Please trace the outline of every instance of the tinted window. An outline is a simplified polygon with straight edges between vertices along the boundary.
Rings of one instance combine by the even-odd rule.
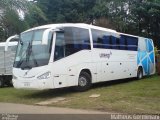
[[[112,33],[104,31],[96,30],[92,29],[93,45],[94,48],[98,48],[109,49],[119,49],[126,50],[126,43],[125,38],[121,37],[122,38],[116,37],[115,33]]]
[[[102,31],[98,30],[92,29],[92,33],[93,43],[93,47],[96,48],[100,48],[111,49],[112,45],[111,47],[111,37],[109,32]]]
[[[127,49],[133,51],[137,51],[138,42],[138,38],[134,37],[126,36],[127,42]]]
[[[55,49],[54,56],[54,60],[58,60],[65,57],[65,45],[64,32],[57,32],[56,36]]]
[[[80,28],[72,27],[73,28],[69,27],[64,29],[65,42],[66,56],[73,54],[81,50],[90,49],[91,49],[90,44],[89,30]]]
[[[55,47],[54,60],[58,60],[65,57],[80,51],[82,50],[86,50],[91,49],[90,44],[89,30],[80,28],[72,27],[65,27],[64,30],[65,31],[57,32],[56,39]]]
[[[119,37],[114,37],[117,36],[113,33],[114,34],[104,31],[103,31],[92,29],[93,46],[95,48],[111,49],[125,50],[136,51],[137,51],[138,42],[138,38],[136,37],[129,36],[125,35],[120,35],[120,39]]]
[[[125,36],[121,35],[119,43],[119,46],[120,50],[126,50],[126,40]]]
[[[123,50],[137,51],[138,43],[138,39],[139,38],[130,36],[122,35],[121,34],[120,41],[119,45],[120,43],[120,49]]]
[[[107,49],[111,49],[112,48],[112,44],[111,46],[112,39],[110,35],[105,35],[103,38],[103,40],[102,44],[103,48]]]
[[[116,36],[111,36],[112,40],[112,49],[119,49],[119,38],[115,37]]]

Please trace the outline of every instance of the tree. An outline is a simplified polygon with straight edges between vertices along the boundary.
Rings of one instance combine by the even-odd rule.
[[[24,6],[25,6],[26,1],[18,0],[19,1],[11,0],[0,0],[0,29],[1,27],[0,33],[1,31],[0,36],[1,34],[0,39],[0,41],[5,41],[7,37],[20,31],[19,29],[23,28],[22,20],[19,19],[18,9],[19,10],[26,10]],[[21,25],[21,27],[19,27],[17,26]]]
[[[152,38],[154,41],[155,45],[159,47],[160,49],[160,44],[158,40],[159,40],[160,36],[160,20],[159,22],[160,18],[160,1],[156,0],[145,0],[135,4],[135,6],[133,6],[132,11],[132,16],[136,18],[135,21],[135,25],[137,29],[137,35],[141,35],[143,36]]]
[[[158,0],[118,0],[120,1],[113,0],[109,1],[111,2],[107,2],[107,5],[109,9],[109,18],[111,19],[112,23],[117,31],[118,31],[131,34],[145,37],[149,37],[153,39],[156,46],[158,46],[160,49],[160,41],[157,40],[160,38],[160,20],[159,22],[160,16],[160,1]]]
[[[4,41],[10,36],[14,34],[18,34],[31,26],[31,24],[29,24],[29,20],[28,19],[32,17],[30,14],[30,13],[34,13],[34,15],[36,15],[43,20],[45,19],[45,15],[43,13],[33,2],[26,0],[0,0],[0,32],[0,41]],[[28,18],[26,21],[25,17],[28,16]]]
[[[86,22],[88,23],[92,21],[93,20],[92,9],[94,6],[96,2],[96,0],[90,1],[92,0],[44,0],[37,0],[37,4],[39,8],[40,7],[46,15],[48,20],[48,23],[55,23],[70,22],[74,23],[79,22]]]

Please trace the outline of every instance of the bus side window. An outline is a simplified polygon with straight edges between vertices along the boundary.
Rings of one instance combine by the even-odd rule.
[[[105,31],[92,29],[92,33],[93,43],[93,47],[96,48],[111,49],[111,41],[112,43],[110,33]]]
[[[133,51],[137,51],[138,42],[138,38],[129,36],[126,37],[127,42],[126,40],[127,44],[127,50]]]
[[[100,37],[98,37],[97,40],[97,48],[103,48],[103,44],[102,46],[103,42],[103,39]]]
[[[119,42],[117,38],[115,36],[111,36],[112,40],[112,49],[118,49],[119,48],[117,42]]]
[[[120,44],[119,46],[120,42],[120,38],[116,37],[116,47],[118,48],[115,48],[119,50],[120,48]]]
[[[65,40],[65,56],[68,56],[73,54],[82,50],[89,50],[91,49],[90,42],[89,30],[87,29],[80,28],[76,27],[66,27],[64,28],[65,32],[64,34]]]
[[[96,48],[102,48],[103,47],[102,44],[103,40],[104,40],[102,36],[102,32],[101,31],[92,29],[92,33],[93,43],[93,47]]]
[[[103,41],[102,45],[103,43],[103,48],[108,49],[112,48],[111,47],[110,43],[111,41],[110,36],[108,35],[104,35],[103,37]]]
[[[119,43],[120,49],[121,50],[126,50],[126,41],[125,36],[121,35]]]
[[[62,32],[63,33],[57,32],[56,37],[55,48],[54,57],[54,61],[56,61],[65,57],[65,44],[64,33]]]

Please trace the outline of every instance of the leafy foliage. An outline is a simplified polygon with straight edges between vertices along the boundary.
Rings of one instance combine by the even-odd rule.
[[[30,23],[29,20],[23,18],[26,16],[28,16],[28,19],[33,19],[32,17],[33,12],[35,15],[43,20],[44,19],[46,19],[44,14],[43,13],[33,2],[29,2],[28,0],[0,0],[0,41],[5,41],[7,38],[8,37],[14,34],[18,34],[31,26],[32,25],[28,23]],[[31,12],[32,14],[30,14]]]
[[[0,22],[1,20],[0,27],[0,35],[6,34],[8,36],[14,33],[18,33],[22,31],[27,28],[41,25],[51,23],[67,23],[65,22],[74,23],[82,22],[84,23],[93,24],[117,30],[117,31],[131,34],[146,37],[151,37],[154,41],[156,46],[160,47],[160,0],[34,0],[30,1],[26,0],[0,0]],[[24,11],[24,19],[18,18],[19,14],[17,10]]]

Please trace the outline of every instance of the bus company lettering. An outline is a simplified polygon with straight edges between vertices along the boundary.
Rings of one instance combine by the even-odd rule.
[[[108,60],[111,56],[112,54],[111,50],[110,53],[100,53],[100,58],[108,58]]]

